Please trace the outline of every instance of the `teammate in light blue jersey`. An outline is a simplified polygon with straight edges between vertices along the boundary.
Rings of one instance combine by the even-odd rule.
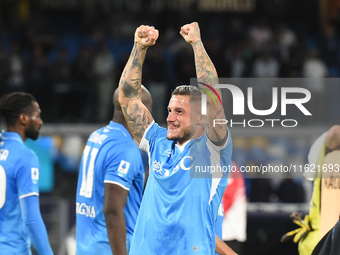
[[[142,198],[142,194],[144,186],[144,168],[140,152],[132,137],[126,128],[126,123],[121,110],[118,100],[118,90],[114,95],[114,104],[115,108],[113,120],[106,126],[92,133],[89,138],[83,152],[80,168],[76,198],[76,253],[80,255],[87,254],[112,254],[127,255],[128,253],[136,221]],[[145,88],[144,94],[147,102],[151,105],[151,96]]]
[[[221,103],[216,104],[212,101],[221,97],[221,91],[214,91],[213,99],[207,96],[207,115],[201,116],[201,90],[194,86],[185,85],[177,87],[173,92],[168,106],[167,129],[159,127],[154,121],[150,113],[143,104],[141,100],[141,87],[142,67],[148,46],[154,45],[158,37],[158,30],[149,26],[140,26],[135,33],[135,43],[128,61],[122,74],[119,86],[119,101],[130,129],[136,140],[140,141],[140,148],[149,153],[150,171],[149,179],[146,187],[131,246],[130,255],[169,255],[188,255],[192,254],[209,255],[215,254],[216,243],[215,238],[215,225],[218,210],[227,182],[227,173],[220,172],[212,175],[196,176],[195,166],[205,168],[212,166],[227,167],[231,165],[232,141],[226,125],[213,125],[213,119],[225,119],[223,107]],[[186,41],[191,44],[194,54],[198,81],[202,86],[211,88],[219,82],[216,71],[202,44],[198,24],[192,23],[182,27],[180,33]]]
[[[39,176],[39,163],[38,158],[35,153],[24,145],[24,141],[28,138],[35,140],[38,138],[40,128],[43,123],[40,115],[41,111],[38,104],[32,95],[25,93],[16,92],[3,96],[0,100],[0,112],[6,121],[7,127],[6,131],[2,132],[0,140],[0,254],[13,255],[31,255],[31,241],[39,255],[49,255],[53,254],[52,250],[49,244],[47,232],[40,213],[39,204],[39,190],[38,186]]]

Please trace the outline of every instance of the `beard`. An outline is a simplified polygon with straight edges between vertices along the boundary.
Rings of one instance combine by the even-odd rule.
[[[168,133],[167,135],[167,139],[177,141],[180,143],[184,142],[190,139],[191,135],[191,134],[190,130],[184,130],[184,131],[176,135],[171,136],[170,137]]]
[[[29,128],[27,129],[25,133],[26,137],[31,139],[33,140],[37,140],[39,136],[39,130],[35,129],[31,121]]]

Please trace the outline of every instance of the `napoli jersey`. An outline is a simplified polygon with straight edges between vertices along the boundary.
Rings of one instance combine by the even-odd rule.
[[[232,143],[230,134],[224,147],[217,147],[204,135],[179,147],[176,141],[166,139],[167,131],[153,122],[146,130],[139,147],[149,152],[150,164],[150,174],[144,195],[131,246],[130,255],[143,255],[147,254],[168,255],[191,255],[213,255],[215,250],[215,223],[217,219],[217,214],[221,199],[227,184],[227,178],[210,178],[190,178],[190,172],[197,166],[209,166],[217,164],[224,166],[231,166]]]
[[[141,201],[144,182],[144,170],[140,152],[128,131],[120,124],[111,121],[109,125],[94,132],[90,136],[84,149],[80,167],[76,199],[76,238],[77,244],[76,253],[81,255],[86,254],[112,254],[110,246],[106,227],[105,216],[103,212],[104,206],[104,183],[110,183],[115,184],[129,191],[124,213],[126,222],[127,242],[127,248],[128,250],[134,230],[135,224]]]
[[[3,132],[0,143],[0,254],[12,255],[17,254],[22,254],[24,255],[31,254],[30,248],[31,242],[28,236],[28,232],[22,217],[20,203],[20,199],[23,198],[34,195],[39,195],[38,181],[39,179],[39,163],[38,158],[34,152],[25,146],[23,141],[19,134],[12,132]]]

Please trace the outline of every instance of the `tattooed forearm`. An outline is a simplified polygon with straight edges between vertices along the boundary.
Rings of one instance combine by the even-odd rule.
[[[125,97],[130,98],[136,98],[140,97],[141,86],[142,74],[142,68],[145,57],[146,51],[146,49],[143,49],[139,46],[135,44],[130,55],[130,57],[124,69],[122,77],[120,82],[122,91]]]
[[[196,72],[199,83],[200,82],[213,85],[217,83],[218,83],[218,78],[216,70],[211,60],[205,50],[201,40],[193,45],[195,60]]]
[[[136,89],[127,82],[128,81],[122,80],[121,82],[122,88],[123,94],[124,92],[125,97],[130,98],[135,98],[139,96],[139,90],[141,89]]]
[[[203,115],[204,122],[204,126],[205,132],[209,137],[211,133],[210,126],[208,124],[207,116],[205,115]]]
[[[214,144],[218,146],[222,146],[227,139],[228,130],[226,125],[214,125],[214,119],[225,119],[224,109],[219,103],[215,104],[208,96],[207,105],[207,115],[203,116],[205,133]],[[213,86],[218,83],[218,78],[216,70],[212,62],[204,48],[202,41],[200,40],[192,44],[194,52],[196,72],[199,85],[204,84],[208,85]],[[219,89],[216,90],[220,97],[221,93]],[[203,85],[205,89],[207,88]]]
[[[152,118],[149,117],[151,117],[148,113],[146,108],[142,107],[141,107],[137,104],[133,104],[122,108],[123,112],[124,115],[131,132],[135,137],[142,138],[143,135],[145,130],[149,125],[152,121]]]

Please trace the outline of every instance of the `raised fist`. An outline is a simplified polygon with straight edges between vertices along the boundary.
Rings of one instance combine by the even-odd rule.
[[[135,36],[135,43],[136,43],[146,48],[155,44],[159,34],[158,30],[151,26],[142,25],[136,29]]]
[[[187,24],[181,27],[180,33],[185,40],[187,42],[191,44],[201,40],[200,31],[199,26],[197,22],[192,22],[194,23]]]

